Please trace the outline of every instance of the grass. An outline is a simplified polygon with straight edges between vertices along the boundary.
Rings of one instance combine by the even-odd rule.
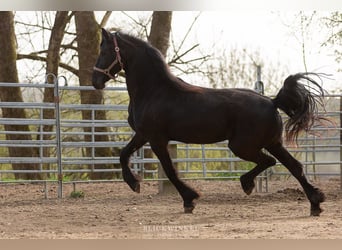
[[[83,191],[73,191],[70,193],[70,197],[75,199],[84,198],[85,195]]]

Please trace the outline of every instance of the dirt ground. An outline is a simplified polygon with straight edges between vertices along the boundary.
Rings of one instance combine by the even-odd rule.
[[[84,193],[84,198],[71,198],[70,194],[74,187],[70,184],[63,185],[64,199],[57,199],[57,187],[53,184],[48,184],[48,199],[44,198],[44,186],[40,184],[6,184],[0,185],[0,239],[7,239],[71,239],[82,239],[86,238],[97,239],[120,238],[134,239],[199,238],[256,239],[260,238],[273,239],[342,239],[342,193],[340,189],[340,182],[338,178],[315,181],[314,184],[322,189],[327,194],[327,201],[321,205],[325,211],[318,217],[309,217],[309,203],[296,182],[292,178],[285,180],[273,180],[269,182],[269,193],[253,193],[249,196],[245,195],[240,187],[240,183],[236,181],[186,181],[202,193],[193,214],[183,214],[182,201],[178,194],[159,195],[157,182],[143,182],[140,194],[133,193],[125,183],[105,183],[77,184],[76,189]]]

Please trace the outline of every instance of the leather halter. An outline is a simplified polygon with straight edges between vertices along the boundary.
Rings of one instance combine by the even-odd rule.
[[[123,64],[121,60],[120,49],[118,46],[117,40],[116,37],[116,32],[113,37],[114,47],[114,49],[116,53],[116,57],[115,59],[110,66],[105,69],[102,69],[95,66],[93,68],[94,70],[102,73],[106,75],[110,78],[112,79],[116,79],[118,75],[119,74],[112,75],[110,72],[115,65],[119,63],[122,71],[123,69]]]

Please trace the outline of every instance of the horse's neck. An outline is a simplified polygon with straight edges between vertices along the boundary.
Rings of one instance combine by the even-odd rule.
[[[127,89],[129,96],[131,102],[136,103],[140,100],[144,98],[148,98],[149,94],[153,94],[151,92],[151,87],[146,86],[146,83],[143,78],[142,80],[140,77],[140,80],[131,78],[126,76],[126,81]]]
[[[129,71],[126,71],[126,83],[128,92],[131,99],[134,99],[142,97],[146,97],[151,96],[154,92],[159,91],[160,88],[166,87],[162,76],[155,74],[152,72],[136,70],[134,68]]]

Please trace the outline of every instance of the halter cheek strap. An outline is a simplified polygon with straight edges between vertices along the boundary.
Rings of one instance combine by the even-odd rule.
[[[121,58],[120,51],[120,47],[119,49],[116,37],[116,32],[114,36],[113,35],[114,49],[116,54],[116,58],[112,63],[110,66],[105,69],[102,69],[95,66],[94,67],[93,69],[96,71],[100,72],[106,75],[110,78],[112,79],[116,79],[118,75],[112,75],[110,72],[115,65],[119,63],[122,71],[123,69],[123,64]]]

